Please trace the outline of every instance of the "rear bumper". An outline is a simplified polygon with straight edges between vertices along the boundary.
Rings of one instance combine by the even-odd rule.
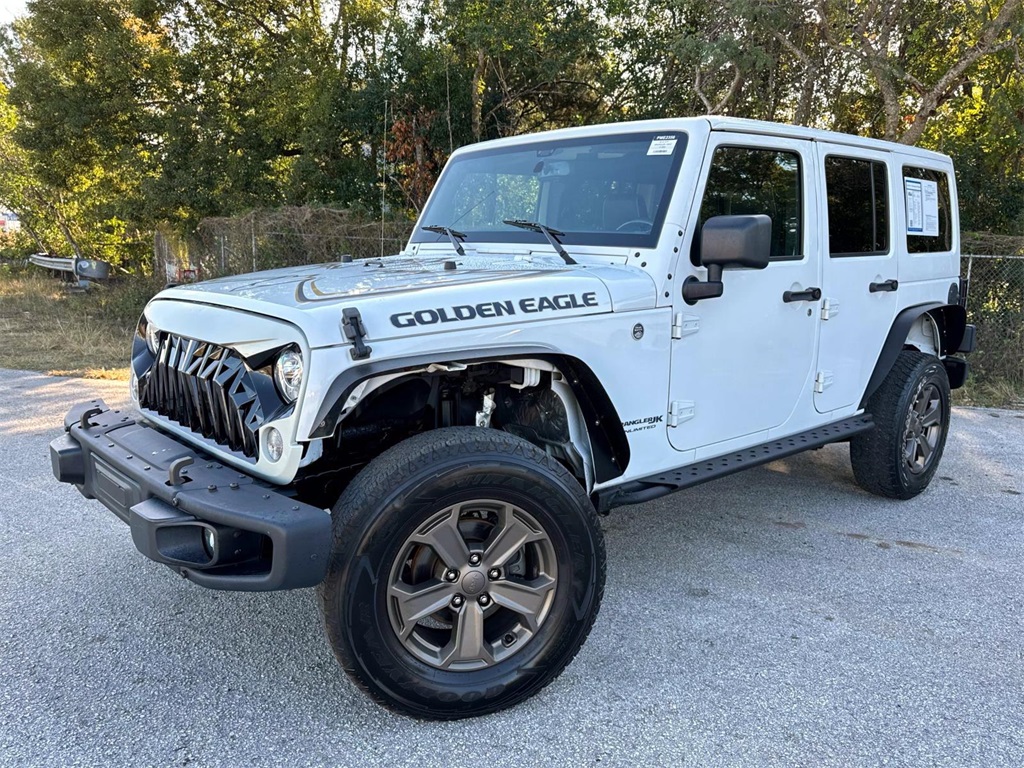
[[[76,405],[65,418],[66,433],[49,444],[53,471],[58,480],[76,485],[85,497],[99,500],[130,527],[135,546],[148,558],[166,565],[195,583],[214,589],[262,591],[309,587],[320,583],[326,572],[331,539],[331,516],[322,509],[296,501],[267,484],[220,463],[119,411],[110,410],[101,400]]]

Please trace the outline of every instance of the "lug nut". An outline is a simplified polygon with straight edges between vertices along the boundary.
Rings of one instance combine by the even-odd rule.
[[[498,568],[493,568],[488,572],[488,576],[490,580],[496,580],[500,578],[500,572]]]
[[[469,563],[474,566],[479,564],[481,561],[481,557],[479,553],[472,553],[469,558]]]
[[[491,599],[488,594],[482,594],[478,599],[478,603],[483,607],[489,606]]]
[[[458,608],[462,606],[464,599],[461,595],[456,595],[452,598],[451,603],[453,607]]]
[[[449,569],[445,574],[445,579],[449,582],[454,582],[458,579],[459,573],[453,569]]]

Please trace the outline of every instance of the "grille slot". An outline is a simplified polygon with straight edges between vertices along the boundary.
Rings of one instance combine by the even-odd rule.
[[[240,355],[228,348],[171,334],[162,334],[153,366],[140,380],[140,406],[153,411],[187,428],[248,457],[257,457],[257,432],[264,419],[263,409],[249,369]]]

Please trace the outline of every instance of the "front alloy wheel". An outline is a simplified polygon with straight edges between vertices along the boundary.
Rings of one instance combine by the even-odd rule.
[[[387,604],[392,628],[410,654],[431,666],[452,671],[480,669],[500,663],[519,651],[542,627],[550,611],[558,575],[557,555],[545,530],[531,515],[509,503],[495,500],[474,500],[450,506],[431,518],[407,539],[392,569]]]
[[[486,428],[454,427],[421,434],[395,446],[367,465],[346,489],[332,511],[334,540],[327,577],[318,590],[329,642],[344,669],[378,701],[399,712],[422,718],[449,719],[475,716],[508,707],[536,693],[559,674],[582,646],[596,617],[604,587],[605,557],[603,541],[593,505],[575,478],[545,452],[518,437]]]

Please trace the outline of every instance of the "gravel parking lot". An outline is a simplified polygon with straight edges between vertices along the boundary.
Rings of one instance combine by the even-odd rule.
[[[575,662],[542,694],[510,711],[475,720],[443,724],[409,721],[372,705],[341,673],[323,638],[313,593],[243,594],[210,592],[186,582],[135,552],[126,525],[51,476],[47,448],[72,403],[98,396],[123,404],[125,385],[0,370],[0,765],[321,765],[386,766],[691,765],[891,765],[1014,766],[1024,762],[1024,413],[958,408],[944,461],[930,490],[911,502],[889,502],[869,496],[854,486],[845,446],[832,446],[643,505],[617,510],[604,520],[609,556],[608,589],[596,628]]]

